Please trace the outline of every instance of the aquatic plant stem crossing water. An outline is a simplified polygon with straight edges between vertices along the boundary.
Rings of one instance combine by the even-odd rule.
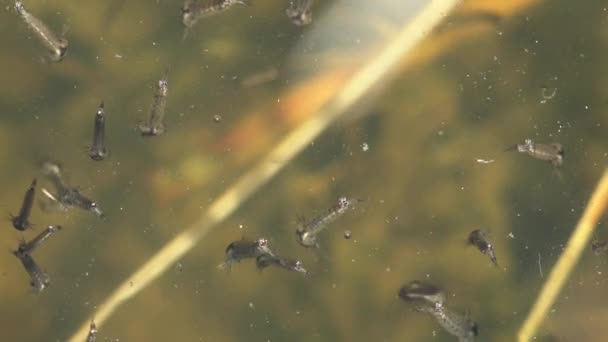
[[[518,342],[526,342],[531,340],[534,336],[540,325],[543,321],[547,313],[554,304],[555,300],[576,264],[592,236],[595,228],[601,216],[605,211],[608,206],[608,170],[606,170],[590,200],[580,220],[570,238],[556,265],[552,270],[527,318],[519,331],[518,338]]]

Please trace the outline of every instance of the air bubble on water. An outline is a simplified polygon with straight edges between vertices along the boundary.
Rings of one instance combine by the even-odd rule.
[[[368,143],[365,142],[361,144],[361,147],[363,152],[367,152],[369,150],[369,146]]]
[[[218,123],[222,121],[222,117],[218,114],[215,114],[213,117],[213,121],[216,123]]]
[[[350,230],[346,230],[344,233],[344,238],[346,239],[350,239],[352,236],[352,232]]]
[[[255,310],[255,307],[253,303],[251,302],[250,301],[248,305],[250,309]]]

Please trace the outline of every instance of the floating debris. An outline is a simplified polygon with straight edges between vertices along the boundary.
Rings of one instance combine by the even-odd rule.
[[[345,232],[344,230],[344,238],[348,240],[349,239],[352,237],[352,232],[350,230],[346,230]]]
[[[217,14],[227,10],[235,5],[247,5],[247,0],[186,0],[183,5],[181,12],[182,22],[186,29],[183,35],[184,39],[187,35],[189,29],[193,27],[199,19]]]
[[[492,159],[486,160],[488,159],[477,158],[476,161],[478,163],[485,164],[489,164],[494,162],[496,161]]]
[[[538,265],[540,278],[543,278],[544,276],[544,275],[542,267],[541,257],[541,253],[539,251],[538,256]]]
[[[29,216],[30,216],[35,196],[35,190],[37,183],[37,179],[34,179],[31,184],[29,188],[25,193],[22,205],[18,215],[16,216],[11,216],[10,218],[15,229],[22,231],[30,227]]]
[[[148,121],[139,124],[138,127],[142,136],[155,136],[163,134],[165,130],[163,122],[168,93],[168,87],[167,76],[157,82],[157,88],[150,112]]]
[[[594,240],[591,245],[592,252],[597,256],[604,254],[608,251],[608,240]]]
[[[21,253],[31,254],[35,250],[45,241],[52,235],[62,229],[62,227],[58,225],[50,225],[30,241],[28,242],[21,242],[18,247],[18,252]]]
[[[105,146],[105,121],[104,106],[104,102],[102,101],[95,115],[93,135],[92,145],[90,146],[89,153],[90,158],[95,161],[100,161],[104,159],[107,155],[107,150]]]
[[[13,253],[21,262],[26,271],[30,277],[30,284],[36,293],[40,293],[50,285],[50,277],[40,268],[32,257],[29,253],[23,252],[19,249],[13,252]]]
[[[220,123],[222,121],[222,117],[218,114],[215,114],[213,117],[213,121],[216,123]]]
[[[280,256],[273,256],[268,254],[265,254],[257,256],[256,261],[256,265],[258,269],[262,270],[265,268],[273,265],[284,269],[292,271],[306,274],[308,272],[304,267],[302,262],[298,260],[287,259]]]
[[[55,204],[58,209],[65,211],[71,206],[75,206],[85,210],[91,211],[100,217],[104,217],[104,214],[95,201],[93,201],[81,194],[79,189],[76,187],[70,187],[63,181],[61,168],[58,164],[48,161],[42,164],[42,172],[54,186],[56,191],[55,195],[46,189],[42,189],[43,194]]]
[[[308,221],[299,218],[298,228],[296,230],[296,239],[302,246],[307,247],[318,246],[317,241],[317,235],[331,223],[343,215],[350,209],[354,208],[355,200],[349,199],[345,197],[340,197],[337,201],[325,214],[319,215]]]
[[[542,100],[539,102],[542,104],[546,103],[547,101],[552,99],[556,96],[558,88],[557,90],[556,86],[555,88],[552,88],[552,90],[550,93],[548,92],[549,88],[545,86],[541,87],[541,92]]]
[[[399,296],[405,301],[414,305],[416,311],[430,314],[444,330],[458,338],[460,342],[473,342],[478,333],[478,325],[468,317],[448,309],[445,304],[446,295],[435,286],[419,281],[415,280],[401,287],[399,291]]]
[[[493,246],[488,240],[486,235],[483,231],[479,230],[473,230],[469,235],[467,240],[468,244],[475,246],[478,250],[489,257],[494,265],[498,266],[497,260]]]
[[[56,62],[61,61],[67,52],[68,42],[64,37],[59,38],[40,20],[27,11],[24,7],[23,2],[19,1],[15,1],[14,7],[25,23],[28,27],[38,38],[45,46],[49,51],[49,57],[51,61]]]
[[[94,321],[91,321],[89,329],[89,332],[87,336],[86,342],[95,342],[97,337],[98,330]]]
[[[297,26],[302,26],[310,24],[312,21],[312,12],[311,8],[315,0],[295,0],[290,2],[290,7],[286,9],[285,13],[290,20]]]
[[[263,255],[267,255],[275,258],[275,254],[270,249],[268,245],[268,239],[261,238],[254,241],[250,241],[242,239],[231,243],[228,245],[225,252],[226,256],[225,262],[219,265],[220,268],[229,268],[233,264],[239,262],[244,259],[252,258],[256,258]]]
[[[510,147],[504,151],[511,151],[515,150],[521,153],[525,153],[534,158],[550,162],[555,167],[563,165],[564,155],[564,150],[561,144],[557,143],[546,144],[536,143],[530,139],[526,139],[523,144],[517,144]]]

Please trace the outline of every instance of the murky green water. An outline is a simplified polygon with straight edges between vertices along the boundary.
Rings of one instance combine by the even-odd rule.
[[[401,284],[418,278],[445,289],[450,306],[479,322],[479,341],[511,341],[568,238],[608,160],[607,70],[608,12],[599,2],[544,1],[505,19],[490,20],[482,13],[449,17],[433,36],[442,49],[403,68],[387,89],[371,95],[359,112],[369,113],[338,122],[168,272],[117,311],[100,329],[99,341],[455,341],[428,316],[416,312],[396,296]],[[373,10],[345,2],[317,1],[311,26],[294,27],[284,15],[285,1],[259,2],[199,21],[183,42],[178,1],[26,2],[28,8],[57,31],[67,24],[70,47],[63,63],[42,63],[45,52],[7,2],[1,14],[0,84],[1,208],[15,214],[40,162],[48,158],[62,162],[68,181],[99,202],[108,219],[75,209],[66,214],[33,210],[34,229],[21,234],[6,221],[0,235],[4,256],[0,257],[0,336],[7,341],[65,341],[111,291],[167,242],[199,217],[209,204],[307,115],[288,105],[308,105],[312,98],[331,96],[332,84],[370,57],[418,7],[389,1]],[[547,341],[602,341],[606,335],[608,255],[596,256],[587,251],[539,334]],[[266,237],[277,252],[302,260],[311,274],[305,277],[273,268],[258,273],[252,261],[243,261],[228,272],[218,269],[228,243],[241,238]],[[365,200],[322,234],[318,253],[298,246],[294,233],[298,215],[309,217],[328,209],[341,194]],[[48,224],[62,224],[65,228],[35,252],[36,259],[50,275],[53,283],[43,294],[34,295],[19,261],[10,254],[22,236],[30,238]],[[167,70],[169,86],[165,135],[143,139],[134,128],[149,112],[155,83]],[[527,138],[564,144],[565,164],[557,171],[548,164],[504,149]],[[101,163],[87,157],[95,110],[104,99],[109,157]],[[465,243],[469,231],[478,228],[486,230],[495,246],[500,268]],[[250,75],[276,68],[277,79],[246,88],[240,84]],[[471,28],[473,33],[460,40],[446,34]],[[604,221],[598,228],[598,237],[608,239],[608,227]],[[495,160],[485,165],[476,159]],[[342,237],[347,229],[353,238]]]

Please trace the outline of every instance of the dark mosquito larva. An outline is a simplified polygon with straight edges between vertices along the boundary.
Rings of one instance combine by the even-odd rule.
[[[105,117],[104,102],[102,101],[97,110],[95,115],[92,144],[89,149],[89,155],[92,160],[96,161],[100,161],[104,159],[107,155],[107,150],[105,146]]]
[[[54,194],[43,188],[43,194],[52,201],[58,204],[61,209],[65,211],[69,206],[75,206],[90,211],[103,218],[104,214],[96,202],[83,195],[77,187],[69,187],[64,181],[62,175],[62,171],[59,165],[52,162],[48,161],[43,164],[42,169],[43,173],[55,187],[56,192]]]
[[[467,240],[468,244],[475,246],[478,250],[489,257],[494,265],[498,267],[497,258],[493,246],[488,239],[485,233],[478,229],[472,231],[469,235]]]
[[[31,254],[35,250],[45,241],[52,235],[62,229],[62,227],[58,225],[50,225],[35,237],[28,242],[21,242],[18,248],[18,252],[23,253]]]
[[[254,241],[242,240],[238,240],[233,242],[228,245],[225,252],[226,256],[225,262],[219,265],[220,268],[225,268],[229,267],[233,264],[239,262],[244,259],[251,258],[255,258],[261,255],[275,256],[268,246],[268,240],[261,238]]]
[[[433,305],[443,305],[445,302],[445,294],[439,289],[432,285],[416,280],[415,280],[401,287],[399,291],[399,297],[405,301],[410,302],[414,302],[418,300],[423,300]]]
[[[29,227],[30,227],[29,216],[30,216],[35,196],[35,190],[37,183],[37,179],[34,179],[25,194],[19,214],[16,216],[11,216],[11,220],[14,227],[18,230],[23,231]]]
[[[39,293],[46,289],[50,284],[50,278],[37,264],[30,254],[22,251],[18,250],[13,252],[13,253],[21,262],[26,271],[30,277],[30,284],[35,292]]]

